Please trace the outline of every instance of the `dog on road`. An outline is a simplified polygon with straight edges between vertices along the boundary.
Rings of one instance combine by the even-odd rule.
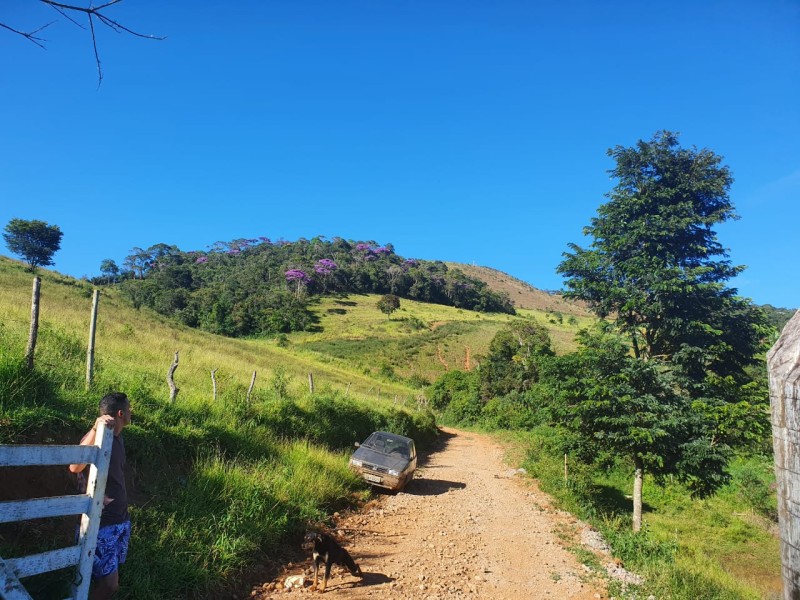
[[[359,567],[347,551],[330,536],[323,533],[310,532],[305,535],[302,547],[312,552],[312,561],[314,580],[311,588],[312,592],[317,589],[318,574],[320,565],[324,564],[325,568],[320,593],[325,592],[332,564],[337,564],[347,568],[352,575],[361,577],[362,573]]]

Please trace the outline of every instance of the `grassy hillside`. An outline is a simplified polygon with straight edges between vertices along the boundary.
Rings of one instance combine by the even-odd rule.
[[[518,316],[495,313],[488,314],[402,299],[400,308],[389,319],[376,308],[378,295],[351,295],[320,298],[311,308],[320,319],[321,331],[297,333],[288,336],[289,346],[296,356],[307,357],[329,365],[335,364],[362,374],[380,378],[382,382],[401,381],[417,387],[430,383],[450,369],[475,368],[497,331],[516,319],[535,319],[548,326],[557,352],[566,352],[574,349],[574,336],[578,328],[588,325],[592,318],[584,316],[570,318],[540,309],[518,310]]]
[[[292,346],[281,347],[276,340],[246,340],[221,337],[176,324],[147,309],[133,310],[113,288],[103,288],[101,295],[96,339],[97,355],[96,376],[101,385],[134,389],[144,386],[162,390],[164,399],[169,395],[165,377],[176,350],[180,352],[180,363],[175,375],[180,391],[179,398],[194,401],[210,399],[212,392],[210,371],[215,368],[221,394],[230,389],[248,388],[253,370],[257,371],[257,388],[263,388],[276,370],[283,370],[298,390],[305,387],[308,373],[313,373],[317,384],[344,391],[349,383],[353,395],[364,394],[375,386],[375,381],[361,374],[343,370],[330,362],[298,354]],[[84,353],[88,338],[92,288],[91,284],[42,270],[41,336],[44,342],[54,338],[67,343],[75,354]],[[0,257],[0,316],[9,336],[21,344],[27,337],[30,315],[31,275],[23,271],[16,262]],[[410,397],[414,390],[399,383],[382,383],[384,395]],[[112,381],[105,381],[108,373],[115,373]]]
[[[131,510],[135,528],[120,597],[160,599],[227,595],[246,584],[246,575],[256,566],[268,564],[287,537],[297,536],[310,524],[366,495],[365,486],[346,469],[351,444],[379,428],[412,435],[422,448],[436,435],[433,414],[416,410],[415,390],[403,383],[371,377],[298,347],[293,342],[227,339],[174,325],[148,311],[132,309],[111,290],[103,290],[98,321],[96,374],[93,389],[85,390],[84,375],[92,289],[88,284],[43,270],[40,327],[34,371],[28,371],[22,360],[29,325],[31,277],[18,262],[0,258],[0,443],[75,443],[93,420],[99,398],[112,388],[127,392],[132,400],[134,419],[125,434],[134,505]],[[0,528],[0,557],[27,554],[72,544],[72,519],[53,519]],[[31,471],[5,470],[0,500],[72,493],[72,484],[63,466]],[[29,582],[37,598],[62,598],[69,575],[62,573]],[[180,391],[176,402],[170,405],[165,375],[175,350],[180,351],[180,365],[175,375]],[[210,369],[218,369],[219,397],[213,402]],[[253,369],[259,374],[250,404],[245,399]],[[317,393],[308,393],[307,373],[314,373]]]

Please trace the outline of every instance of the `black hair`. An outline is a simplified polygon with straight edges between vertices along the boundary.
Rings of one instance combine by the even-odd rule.
[[[99,411],[101,415],[107,415],[116,416],[119,410],[126,410],[129,405],[128,397],[123,392],[111,392],[102,398],[99,404]]]

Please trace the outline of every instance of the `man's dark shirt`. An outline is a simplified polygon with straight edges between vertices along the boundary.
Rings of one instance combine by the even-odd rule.
[[[100,527],[122,523],[129,519],[127,493],[124,472],[126,461],[126,453],[124,443],[121,435],[113,437],[113,441],[105,492],[105,496],[114,500],[104,507],[101,516]],[[77,474],[77,492],[85,495],[87,488],[88,469]]]
[[[126,461],[126,453],[122,435],[114,436],[105,492],[105,496],[114,500],[104,507],[101,518],[100,526],[119,524],[129,519],[127,493],[124,472]]]

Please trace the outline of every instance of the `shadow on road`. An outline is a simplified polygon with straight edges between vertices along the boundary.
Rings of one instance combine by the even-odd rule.
[[[425,450],[418,450],[418,467],[423,466],[428,462],[430,456],[437,453],[445,450],[452,439],[456,437],[456,434],[450,433],[441,429],[439,429],[437,437],[431,446]]]
[[[333,584],[330,579],[327,588],[328,591],[339,589],[346,589],[369,586],[380,585],[392,582],[394,579],[381,573],[373,572],[362,572],[362,576],[360,580],[349,580],[345,582]]]
[[[420,478],[412,481],[403,492],[407,494],[419,496],[432,496],[444,494],[455,489],[465,489],[466,483],[435,479]]]
[[[388,583],[395,580],[381,573],[373,572],[363,572],[362,577],[360,582],[354,584],[360,587],[361,586],[365,586],[378,585]]]

